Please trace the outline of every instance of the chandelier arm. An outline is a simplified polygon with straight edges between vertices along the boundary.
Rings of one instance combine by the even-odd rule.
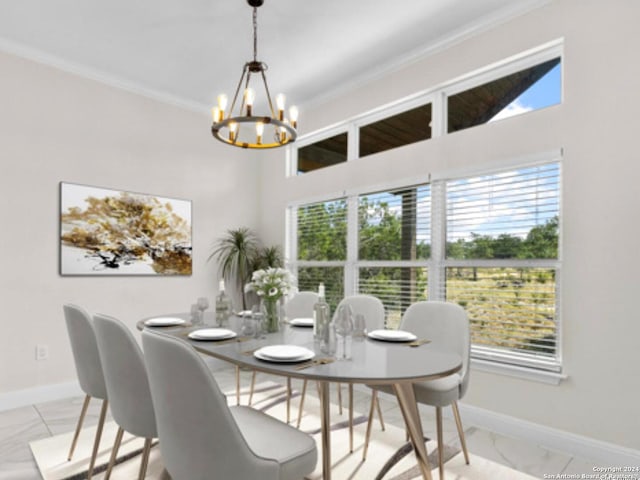
[[[266,79],[266,74],[265,76],[264,70],[261,70],[261,75],[263,80],[264,86],[268,101],[271,114],[272,118],[276,118],[275,112],[273,106],[271,97],[270,93]]]
[[[247,74],[248,70],[248,64],[245,64],[244,68],[243,66],[243,71],[237,86],[233,99],[229,112],[229,116],[233,116],[233,110],[235,106],[240,89],[242,85],[244,79]],[[240,112],[241,113],[242,111],[242,106]]]

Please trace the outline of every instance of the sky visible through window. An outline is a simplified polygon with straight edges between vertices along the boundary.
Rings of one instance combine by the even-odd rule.
[[[492,118],[490,122],[510,117],[531,111],[540,109],[557,104],[561,103],[561,62],[548,72],[528,89],[501,111]]]

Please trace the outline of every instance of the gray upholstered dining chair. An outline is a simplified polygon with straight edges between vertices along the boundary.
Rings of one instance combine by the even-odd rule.
[[[65,304],[63,309],[78,379],[81,387],[86,394],[68,456],[68,461],[72,458],[91,397],[103,400],[95,437],[93,449],[87,474],[87,479],[91,479],[101,439],[104,423],[108,408],[108,399],[102,367],[92,320],[88,313],[80,307],[70,304]]]
[[[442,427],[442,408],[451,404],[465,460],[469,465],[469,458],[457,402],[465,394],[469,384],[470,342],[470,333],[468,317],[464,309],[458,305],[450,302],[430,301],[423,301],[412,304],[406,311],[400,325],[400,329],[411,332],[419,337],[431,340],[431,346],[457,352],[462,357],[462,367],[461,371],[443,378],[415,383],[414,389],[417,402],[436,407],[436,421],[440,478],[444,479]],[[386,386],[375,386],[373,388],[390,393],[394,392]],[[365,453],[369,440],[369,431],[365,439]]]
[[[213,478],[277,480],[300,479],[314,470],[317,462],[317,448],[314,440],[308,435],[272,417],[246,406],[229,406],[210,371],[194,349],[183,340],[155,331],[143,330],[142,339],[154,406],[156,412],[161,452],[165,468],[173,479],[206,480]]]
[[[128,327],[120,321],[108,316],[98,314],[93,316],[96,337],[111,407],[112,416],[119,427],[116,436],[105,480],[109,480],[125,430],[136,436],[145,438],[138,480],[144,479],[146,472],[152,440],[158,437],[155,416],[143,354],[139,346]]]
[[[297,293],[285,303],[284,308],[285,316],[290,320],[296,318],[309,318],[313,317],[314,310],[314,306],[317,302],[319,297],[316,292],[308,291],[302,291]],[[286,413],[286,420],[288,424],[290,421],[291,387],[291,378],[287,377],[287,384]],[[253,371],[251,381],[248,405],[251,406],[255,387],[256,373],[257,372]],[[302,396],[301,402],[304,401]],[[304,386],[306,388],[306,380]]]

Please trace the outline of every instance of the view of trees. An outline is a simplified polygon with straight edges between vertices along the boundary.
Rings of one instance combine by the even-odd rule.
[[[555,350],[555,270],[538,268],[483,268],[473,267],[446,267],[446,300],[460,303],[467,311],[471,320],[474,343],[537,351],[543,354]],[[406,215],[402,216],[402,210],[383,201],[372,201],[366,197],[360,197],[358,214],[358,260],[374,261],[428,260],[431,252],[430,239],[416,235],[415,207]],[[558,256],[558,217],[554,216],[545,223],[531,228],[525,237],[503,233],[496,236],[473,233],[468,238],[446,243],[447,259],[464,260],[511,259],[552,259]],[[347,205],[345,199],[305,206],[298,209],[298,260],[346,261]],[[403,312],[410,303],[427,299],[428,272],[426,267],[359,266],[359,292],[376,295],[385,303],[389,326],[397,326]],[[315,290],[320,280],[327,286],[327,300],[334,308],[344,295],[343,266],[314,266],[298,268],[299,286],[301,290]],[[413,232],[412,238],[403,238],[403,232]]]

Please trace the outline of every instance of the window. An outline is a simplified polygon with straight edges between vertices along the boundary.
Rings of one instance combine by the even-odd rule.
[[[458,303],[467,310],[471,322],[472,338],[476,355],[490,358],[494,355],[515,356],[510,361],[535,364],[540,362],[553,365],[557,356],[556,274],[558,266],[559,179],[559,164],[553,163],[484,176],[448,181],[446,185],[446,249],[444,295],[446,300]]]
[[[429,299],[455,302],[466,308],[471,324],[473,357],[552,371],[560,371],[558,336],[557,281],[559,276],[560,164],[556,162],[507,170],[487,175],[445,180],[372,193],[353,192],[345,198],[291,208],[298,226],[291,231],[297,252],[289,261],[298,274],[300,290],[315,290],[320,280],[325,283],[332,308],[345,296],[360,293],[374,294],[385,303],[388,327],[397,327],[404,312],[411,303]]]
[[[428,271],[426,262],[430,257],[430,185],[420,185],[389,191],[360,195],[358,199],[358,242],[357,291],[377,296],[385,305],[387,313],[387,325],[395,328],[399,324],[402,313],[410,304],[427,297],[427,281]]]
[[[562,42],[553,43],[510,58],[481,72],[475,72],[454,82],[444,83],[399,100],[390,105],[364,113],[339,124],[330,127],[330,131],[319,132],[299,141],[301,146],[297,149],[297,160],[289,164],[289,175],[300,174],[390,150],[473,127],[559,104],[562,100]]]
[[[448,132],[450,133],[482,124],[560,103],[561,95],[560,58],[556,58],[464,91],[448,97]]]
[[[347,161],[347,133],[342,133],[316,142],[298,149],[298,174],[315,170]]]
[[[333,310],[344,296],[344,267],[346,259],[347,219],[347,211],[345,199],[338,199],[330,201],[303,205],[294,210],[295,214],[296,234],[296,260],[294,264],[294,273],[298,279],[298,288],[302,291],[317,291],[319,283],[324,283],[326,288],[326,299]]]
[[[359,156],[361,157],[395,148],[431,138],[431,103],[383,119],[360,128],[359,143]]]

